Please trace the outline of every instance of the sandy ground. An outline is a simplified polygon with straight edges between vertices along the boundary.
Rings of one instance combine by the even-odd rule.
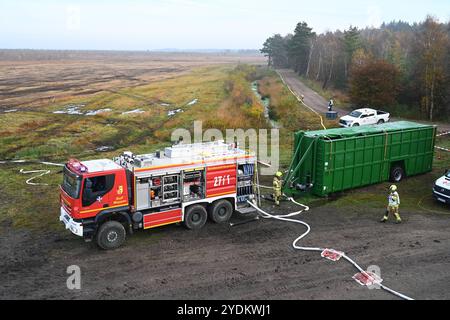
[[[304,83],[300,81],[299,77],[293,70],[287,69],[277,69],[278,73],[282,76],[288,86],[296,93],[300,96],[303,94],[304,96],[304,101],[308,106],[321,113],[325,113],[328,109],[328,101],[326,100],[316,92],[309,88]],[[446,131],[450,131],[450,123],[438,123],[438,130],[442,132]],[[334,106],[333,111],[338,111],[338,116],[340,117],[349,113],[349,111]],[[397,121],[402,119],[396,118],[392,118],[392,120]],[[421,122],[428,123],[425,121],[419,121]]]
[[[291,246],[293,240],[305,230],[300,225],[270,220],[259,221],[233,227],[209,223],[200,231],[189,231],[177,225],[137,232],[129,238],[125,246],[115,251],[101,251],[92,243],[86,243],[67,232],[37,232],[12,230],[6,223],[0,231],[2,283],[0,287],[0,299],[22,298],[55,299],[299,299],[398,299],[383,290],[369,290],[351,279],[357,270],[344,261],[334,262],[321,258],[319,253],[296,251]],[[363,212],[350,212],[325,206],[314,208],[302,218],[312,226],[312,233],[301,243],[305,245],[329,247],[344,251],[362,266],[379,265],[385,285],[417,299],[449,299],[450,239],[449,232],[450,220],[443,216],[425,215],[412,212],[401,212],[405,221],[402,225],[379,223],[380,211],[375,209]],[[80,266],[82,275],[82,289],[71,291],[66,288],[66,267],[74,264]],[[279,212],[297,209],[284,202]],[[272,205],[266,202],[266,207],[272,211]],[[242,219],[235,214],[233,221]]]

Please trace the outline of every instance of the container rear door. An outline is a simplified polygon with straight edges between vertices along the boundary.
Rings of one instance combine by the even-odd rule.
[[[206,175],[207,180],[206,189],[206,196],[209,198],[223,195],[236,193],[236,186],[237,182],[236,177],[237,172],[236,163],[231,165],[223,165],[208,167]]]

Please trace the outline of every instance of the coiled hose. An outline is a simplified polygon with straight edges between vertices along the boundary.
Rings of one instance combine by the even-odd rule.
[[[36,186],[42,185],[45,186],[49,185],[46,183],[41,183],[31,182],[35,179],[39,178],[43,176],[51,173],[51,170],[44,170],[46,169],[38,170],[28,170],[20,169],[19,173],[26,174],[37,174],[32,177],[26,180],[26,184]],[[42,164],[50,166],[55,166],[64,167],[64,164],[57,163],[37,160],[0,160],[0,164],[18,164],[33,163]]]

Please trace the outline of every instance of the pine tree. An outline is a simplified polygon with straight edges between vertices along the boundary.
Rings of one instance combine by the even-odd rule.
[[[349,30],[344,31],[344,38],[345,58],[345,62],[344,60],[345,68],[344,66],[345,72],[345,76],[348,77],[348,71],[350,67],[350,64],[353,58],[353,53],[354,55],[355,51],[361,48],[361,43],[360,34],[357,27],[353,27],[351,26],[350,25]]]
[[[275,34],[275,35],[267,39],[263,45],[263,47],[260,51],[268,57],[268,62],[269,66],[280,67],[287,67],[287,55],[286,40],[279,34]]]
[[[312,40],[315,36],[315,32],[312,32],[312,28],[308,27],[307,22],[301,22],[297,24],[295,29],[294,34],[288,42],[288,54],[289,62],[296,72],[300,74],[305,74],[307,69],[308,61],[310,55],[310,51],[312,44]]]

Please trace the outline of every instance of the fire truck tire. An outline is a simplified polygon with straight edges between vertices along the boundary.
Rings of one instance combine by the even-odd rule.
[[[233,206],[229,201],[225,200],[220,200],[212,204],[208,210],[209,218],[216,223],[223,223],[228,222],[232,215],[233,211]]]
[[[118,248],[125,242],[126,236],[126,232],[124,226],[120,223],[116,221],[108,221],[102,224],[97,234],[97,243],[99,247],[105,250],[109,250]]]
[[[184,226],[188,229],[194,230],[199,229],[203,227],[207,220],[207,212],[205,208],[201,205],[194,205],[188,208],[187,208],[184,219]]]

